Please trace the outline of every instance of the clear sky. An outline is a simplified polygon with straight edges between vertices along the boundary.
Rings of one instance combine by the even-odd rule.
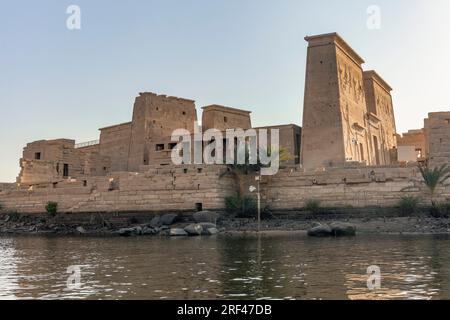
[[[398,132],[422,127],[424,117],[431,111],[450,110],[450,0],[348,0],[342,1],[326,0],[144,0],[115,1],[93,0],[0,1],[0,181],[13,182],[19,171],[19,159],[25,143],[41,139],[70,138],[80,142],[97,139],[99,127],[130,121],[134,99],[139,92],[146,91],[194,99],[198,110],[205,105],[214,103],[252,110],[254,126],[292,123],[301,124],[306,55],[304,36],[337,31],[366,61],[365,69],[376,69],[394,89],[393,96]],[[66,9],[73,3],[81,8],[81,30],[68,30]],[[381,10],[381,29],[367,28],[367,7],[377,5]]]

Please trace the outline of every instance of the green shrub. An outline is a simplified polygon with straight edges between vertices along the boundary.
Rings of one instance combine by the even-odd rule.
[[[430,209],[430,215],[435,218],[446,218],[450,212],[450,204],[439,204],[435,202],[434,201]]]
[[[235,213],[240,210],[241,206],[241,198],[238,196],[230,196],[225,198],[225,204],[227,212],[231,213]]]
[[[55,217],[57,213],[58,205],[56,202],[48,202],[45,208],[47,212],[49,215]]]
[[[22,217],[22,213],[21,215],[20,213],[16,211],[12,211],[8,213],[9,219],[9,221],[13,222],[17,222],[21,221]]]
[[[257,212],[257,204],[254,198],[249,196],[243,197],[237,196],[225,197],[225,203],[227,212],[237,214],[238,217],[243,218],[252,218],[256,216]]]
[[[397,207],[400,212],[401,216],[406,216],[415,213],[418,207],[420,200],[419,198],[411,196],[406,196],[401,198],[397,206]]]
[[[305,202],[305,210],[310,212],[314,214],[318,214],[321,213],[322,209],[321,208],[321,203],[319,200],[315,199],[310,199]]]

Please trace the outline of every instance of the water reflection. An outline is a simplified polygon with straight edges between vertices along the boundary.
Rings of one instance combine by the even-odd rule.
[[[292,236],[221,236],[209,238],[88,238],[26,237],[0,238],[0,298],[5,299],[220,299],[450,299],[450,250],[448,237],[418,236],[360,236],[350,239],[314,239]],[[367,279],[366,268],[371,265],[377,265],[382,269],[381,288],[373,291],[367,289]],[[81,268],[81,290],[71,290],[67,288],[67,267],[78,264]]]

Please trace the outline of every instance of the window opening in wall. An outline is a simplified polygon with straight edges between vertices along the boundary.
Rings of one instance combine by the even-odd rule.
[[[224,117],[224,122],[227,123],[228,122],[228,118],[226,117]]]
[[[183,169],[183,171],[186,175],[188,173],[188,169],[184,168],[186,169]]]
[[[184,111],[181,113],[184,115],[186,115],[186,112]]]
[[[422,149],[418,148],[419,149],[415,149],[415,150],[417,154],[417,158],[421,158],[422,156]]]
[[[201,203],[196,203],[195,206],[197,211],[203,211],[203,204]]]
[[[203,168],[202,170],[202,168],[198,168],[197,171],[198,173],[202,173]]]
[[[87,180],[84,180],[83,182],[83,186],[86,187],[87,185]]]
[[[164,150],[164,144],[157,144],[156,147],[156,151],[160,151]]]
[[[36,152],[35,155],[35,160],[41,160],[41,152]]]
[[[177,143],[169,143],[168,147],[169,147],[170,150],[173,150],[177,145]]]
[[[56,171],[58,175],[60,173],[59,164],[58,162],[56,165]]]

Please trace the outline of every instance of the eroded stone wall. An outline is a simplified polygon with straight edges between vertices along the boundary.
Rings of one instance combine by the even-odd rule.
[[[45,206],[48,201],[56,201],[60,212],[74,213],[81,212],[108,212],[193,210],[197,210],[199,204],[205,209],[224,209],[224,197],[235,194],[234,180],[232,176],[223,174],[227,168],[223,166],[182,166],[175,168],[166,168],[162,167],[154,168],[146,168],[146,172],[138,173],[122,172],[112,174],[105,177],[91,177],[84,179],[69,179],[53,184],[35,186],[27,190],[18,188],[0,191],[0,201],[7,210],[14,210],[25,213],[40,213],[45,212]]]
[[[450,112],[435,112],[433,113],[429,113],[428,118],[425,123],[425,130],[427,134],[428,149],[429,163],[432,167],[441,166],[445,164],[450,165]]]
[[[44,213],[45,204],[49,201],[58,202],[60,212],[76,213],[87,212],[113,212],[193,211],[197,210],[199,204],[205,210],[225,209],[225,197],[235,195],[239,192],[256,198],[256,193],[248,191],[250,185],[256,186],[255,176],[245,174],[239,179],[229,172],[226,166],[196,166],[168,167],[153,167],[143,166],[144,171],[140,173],[121,172],[102,177],[87,178],[86,180],[70,179],[53,184],[35,186],[29,189],[9,188],[0,192],[0,201],[7,210],[14,210],[27,213]],[[371,167],[330,168],[326,171],[316,172],[303,172],[299,167],[293,166],[281,170],[276,176],[267,176],[262,178],[261,183],[262,205],[273,210],[283,210],[302,209],[308,200],[314,199],[320,201],[322,206],[340,208],[395,207],[403,196],[418,196],[424,205],[429,205],[429,195],[417,167],[397,167],[393,166]],[[437,188],[435,200],[444,203],[450,201],[450,182]]]
[[[102,156],[109,157],[111,167],[111,171],[128,171],[128,159],[130,148],[132,122],[121,124],[100,129],[100,136],[99,151]]]
[[[137,171],[141,165],[156,165],[159,163],[152,163],[152,159],[150,153],[157,149],[157,145],[170,138],[174,130],[179,129],[185,129],[192,133],[194,132],[194,125],[197,120],[195,105],[194,101],[175,97],[168,97],[164,95],[158,95],[151,93],[142,93],[137,98],[134,106],[131,133],[130,151],[128,161],[128,171]]]
[[[202,120],[202,126],[204,132],[209,129],[215,129],[220,131],[224,131],[228,129],[243,129],[245,130],[251,128],[251,120],[249,111],[216,105],[212,105],[203,107]]]

